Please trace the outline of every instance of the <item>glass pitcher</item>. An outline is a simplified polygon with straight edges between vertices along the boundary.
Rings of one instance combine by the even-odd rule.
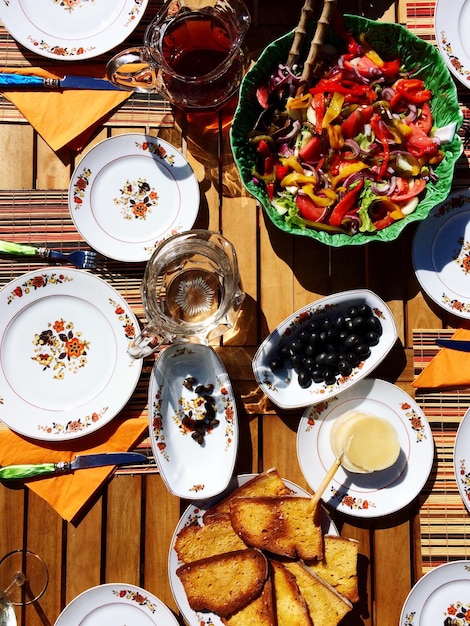
[[[186,110],[218,108],[231,97],[238,88],[244,73],[246,63],[242,43],[251,22],[250,14],[242,0],[168,0],[146,30],[143,47],[128,49],[116,55],[107,63],[107,75],[112,82],[126,89],[143,92],[159,92],[177,107]]]
[[[205,345],[234,326],[245,296],[241,288],[236,253],[232,244],[218,232],[196,229],[174,235],[161,243],[155,250],[147,263],[141,287],[142,300],[147,318],[147,324],[139,335],[130,343],[129,354],[136,358],[142,358],[152,353],[164,343],[193,341]]]

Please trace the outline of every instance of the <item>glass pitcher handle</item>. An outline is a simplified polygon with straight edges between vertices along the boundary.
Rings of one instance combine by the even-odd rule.
[[[107,78],[115,85],[126,90],[144,93],[152,93],[158,91],[157,84],[158,86],[157,72],[153,66],[147,61],[145,48],[141,48],[137,47],[128,49],[121,52],[108,61],[106,68]]]

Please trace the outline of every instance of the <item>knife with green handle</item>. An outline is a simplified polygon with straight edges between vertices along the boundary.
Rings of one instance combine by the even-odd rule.
[[[147,457],[143,454],[131,452],[117,452],[113,453],[102,453],[76,456],[74,460],[69,462],[64,461],[55,463],[27,464],[11,465],[0,468],[0,480],[13,480],[31,478],[49,475],[55,475],[74,471],[80,469],[92,468],[113,465],[143,463],[148,461]]]

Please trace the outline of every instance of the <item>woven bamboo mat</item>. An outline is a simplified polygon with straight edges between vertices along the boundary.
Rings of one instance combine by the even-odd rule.
[[[470,518],[458,490],[454,468],[454,448],[456,433],[462,419],[470,405],[470,388],[440,391],[428,391],[416,390],[415,399],[426,415],[432,430],[436,449],[434,465],[430,476],[420,496],[420,522],[423,574],[439,565],[456,559],[468,559],[470,555]],[[416,377],[440,349],[435,343],[436,338],[450,338],[455,330],[413,330],[414,373]]]
[[[69,212],[66,190],[13,190],[0,191],[0,239],[43,246],[48,246],[66,252],[77,249],[89,248],[82,240],[74,225]],[[122,263],[111,260],[92,272],[114,287],[125,299],[141,322],[144,317],[140,294],[140,287],[145,263]],[[139,382],[132,397],[117,419],[133,417],[148,417],[147,404],[148,385],[153,362],[146,359]],[[33,271],[44,267],[44,261],[0,255],[0,288],[4,287],[8,282],[29,271]],[[154,462],[150,467],[136,466],[126,469],[119,469],[120,472],[144,473],[157,471]],[[138,446],[137,450],[147,455],[150,461],[153,461],[150,441],[147,436]],[[0,423],[0,428],[6,427]]]

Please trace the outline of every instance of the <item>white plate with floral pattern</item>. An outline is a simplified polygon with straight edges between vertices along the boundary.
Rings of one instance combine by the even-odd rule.
[[[120,624],[126,624],[134,626],[179,626],[176,618],[167,606],[155,596],[142,588],[132,585],[117,583],[107,583],[86,590],[71,601],[61,613],[56,621],[54,626],[116,626]]]
[[[41,56],[51,58],[57,61],[74,61],[92,58],[108,51],[122,42],[134,31],[144,14],[149,0],[115,0],[111,2],[103,2],[92,0],[40,0],[11,0],[0,3],[0,19],[5,27],[16,40],[28,49]]]
[[[140,262],[147,261],[158,244],[170,236],[192,228],[199,209],[200,195],[199,184],[189,163],[177,149],[164,140],[142,134],[130,133],[111,137],[99,143],[86,154],[75,169],[70,182],[68,203],[73,221],[84,239],[95,249],[107,257],[126,262]]]
[[[302,417],[297,434],[297,452],[300,466],[305,479],[313,491],[317,489],[335,458],[330,442],[330,431],[335,420],[347,411],[354,409],[380,416],[391,422],[395,428],[399,439],[401,450],[398,460],[390,469],[364,474],[348,472],[341,465],[322,496],[323,502],[329,507],[354,517],[371,518],[388,515],[405,507],[420,493],[430,474],[434,457],[434,444],[431,429],[425,415],[415,401],[399,387],[380,379],[365,379],[352,388],[334,397],[308,408]]]
[[[470,513],[470,457],[469,453],[470,433],[470,409],[468,409],[463,418],[458,428],[455,440],[454,449],[454,458],[453,456],[455,478],[457,483],[458,488],[464,504]]]
[[[315,403],[328,399],[349,388],[371,373],[385,357],[394,345],[397,338],[397,328],[392,314],[386,303],[370,290],[358,289],[338,293],[319,299],[295,312],[280,324],[261,344],[253,358],[252,366],[257,383],[269,399],[280,407],[286,409],[303,408]],[[352,306],[365,305],[370,307],[375,317],[380,321],[381,333],[379,343],[371,347],[369,357],[363,360],[346,376],[337,376],[335,382],[331,384],[313,382],[307,389],[300,386],[295,370],[287,365],[280,371],[272,371],[270,363],[277,356],[282,345],[292,341],[313,321],[335,316],[346,311]]]
[[[468,33],[468,26],[470,23],[470,0],[452,0],[452,10],[449,10],[450,6],[448,0],[438,0],[435,7],[434,20],[434,25],[435,35],[439,50],[449,70],[463,85],[470,87],[470,49]]]
[[[432,300],[445,310],[461,318],[470,319],[470,189],[454,191],[444,202],[433,208],[427,218],[419,224],[413,238],[412,251],[415,274],[422,288]]]
[[[0,419],[13,430],[25,436],[41,440],[60,441],[77,438],[93,432],[110,422],[125,405],[136,387],[143,364],[128,355],[127,350],[130,342],[138,330],[138,322],[131,309],[118,292],[102,279],[81,270],[58,266],[45,268],[25,274],[7,284],[0,292]]]
[[[401,612],[399,626],[416,626],[447,625],[466,626],[470,620],[470,561],[466,560],[447,562],[427,572],[414,586],[406,599]]]
[[[149,386],[149,431],[156,464],[169,491],[180,498],[197,499],[213,497],[224,490],[232,477],[238,446],[238,422],[236,404],[228,374],[221,360],[212,348],[200,344],[180,343],[171,345],[162,351],[155,363]]]
[[[254,474],[244,474],[232,478],[225,492],[214,498],[197,502],[189,506],[182,515],[175,530],[170,546],[168,567],[170,584],[173,596],[188,626],[200,626],[206,624],[212,626],[223,626],[220,616],[207,612],[197,612],[190,608],[182,583],[176,573],[177,568],[182,565],[174,548],[177,535],[184,527],[192,523],[203,524],[203,516],[205,512],[219,501],[228,496],[233,490],[249,481],[257,475]],[[326,511],[322,507],[322,515],[321,519],[323,534],[338,535],[338,530]],[[296,495],[311,497],[309,493],[291,481],[283,478],[284,484]]]

